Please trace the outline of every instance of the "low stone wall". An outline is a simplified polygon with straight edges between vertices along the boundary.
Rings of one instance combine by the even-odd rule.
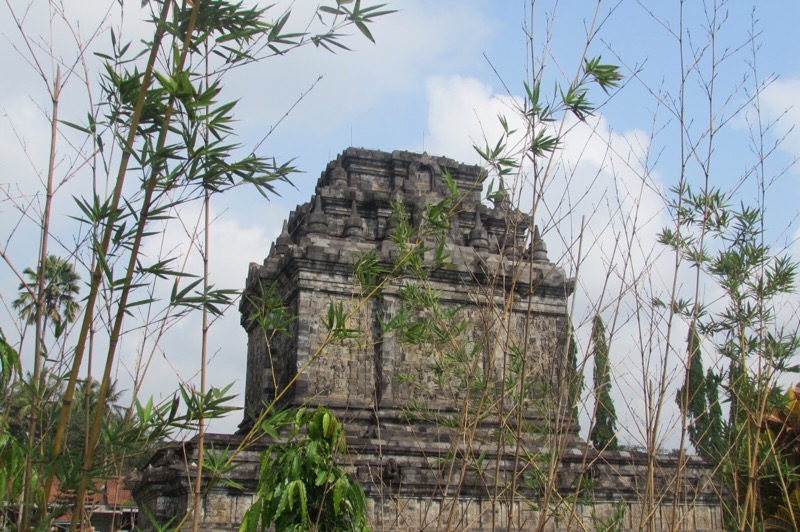
[[[370,508],[375,519],[373,525],[375,530],[463,530],[476,531],[535,530],[542,515],[531,501],[513,503],[514,511],[509,528],[508,505],[485,500],[469,499],[458,500],[451,519],[450,514],[452,502],[428,499],[398,499],[381,503],[372,501]],[[572,504],[569,508],[551,510],[546,517],[545,530],[553,532],[581,530],[596,530],[603,524],[612,523],[619,510],[618,503]],[[719,506],[696,505],[690,508],[667,505],[657,508],[653,514],[652,522],[656,530],[688,530],[706,532],[723,530]],[[642,530],[643,505],[639,504],[625,504],[623,516],[617,530],[635,531]]]
[[[644,503],[647,473],[647,454],[631,452],[608,452],[603,454],[573,446],[562,455],[550,499],[545,500],[543,486],[533,486],[521,475],[514,499],[509,502],[503,495],[503,483],[497,484],[490,475],[497,470],[506,482],[513,464],[513,456],[500,456],[483,446],[474,450],[484,456],[483,471],[469,470],[459,491],[445,482],[449,464],[440,460],[447,454],[447,445],[421,447],[410,433],[404,440],[398,430],[386,427],[379,438],[357,437],[347,439],[351,453],[345,466],[353,477],[358,479],[368,496],[372,527],[376,530],[529,530],[536,527],[540,519],[545,519],[545,531],[594,529],[618,516],[624,530],[639,530],[648,517],[657,530],[689,530],[714,531],[723,529],[720,495],[706,464],[693,456],[687,460],[679,480],[676,476],[678,458],[659,455],[654,461],[656,492],[651,495],[656,503],[650,511]],[[140,508],[138,526],[145,530],[154,530],[147,518],[147,511],[160,523],[190,521],[191,491],[195,476],[196,442],[192,440],[161,449],[144,469],[134,495]],[[243,487],[238,490],[217,479],[204,496],[200,530],[215,531],[236,530],[253,500],[259,478],[260,454],[270,443],[264,439],[236,456],[236,468],[224,477]],[[207,447],[219,452],[238,447],[242,436],[207,435]],[[512,519],[508,518],[509,508],[513,508]]]
[[[133,492],[139,511],[137,527],[144,531],[155,530],[150,520],[151,515],[161,526],[171,521],[173,526],[181,522],[191,523],[192,493],[196,477],[196,466],[197,450],[196,439],[185,442],[171,444],[157,451],[142,471]],[[208,492],[203,500],[203,510],[201,530],[214,531],[237,530],[247,509],[252,505],[259,478],[261,452],[268,447],[266,442],[260,442],[249,449],[238,453],[235,460],[236,467],[224,477],[241,485],[243,489],[230,487],[220,480],[216,480],[209,486],[210,477],[206,474],[204,489]],[[236,449],[242,440],[240,436],[206,434],[205,451],[220,452]]]

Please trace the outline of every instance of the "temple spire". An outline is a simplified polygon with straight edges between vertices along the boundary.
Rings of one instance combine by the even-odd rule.
[[[469,238],[469,245],[480,250],[488,250],[489,244],[488,232],[483,227],[480,215],[479,209],[476,209],[474,228],[470,231]]]
[[[346,221],[344,233],[344,237],[352,237],[359,238],[363,236],[363,229],[362,220],[358,212],[356,199],[352,199],[351,214]]]
[[[315,197],[315,201],[313,209],[309,217],[307,228],[308,233],[328,233],[328,220],[323,208],[320,194],[318,193]]]
[[[534,225],[534,233],[532,245],[533,245],[533,261],[549,261],[547,253],[547,249],[546,245],[541,237],[538,225]]]

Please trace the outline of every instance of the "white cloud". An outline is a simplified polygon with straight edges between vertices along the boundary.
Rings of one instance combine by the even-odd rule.
[[[343,137],[349,135],[349,127],[359,123],[363,114],[379,112],[381,106],[409,94],[422,94],[425,89],[425,76],[434,72],[449,72],[471,65],[484,49],[492,30],[491,21],[476,5],[447,0],[432,3],[415,0],[392,3],[386,7],[398,9],[397,13],[378,19],[371,29],[377,41],[374,45],[353,29],[348,32],[352,35],[342,41],[355,51],[332,54],[310,47],[294,51],[289,56],[272,59],[257,67],[234,74],[235,90],[251,97],[242,99],[244,115],[255,118],[261,131],[274,124],[320,75],[324,76],[321,82],[292,113],[291,123],[282,127],[305,129],[312,136],[328,131]],[[299,13],[291,18],[297,24],[306,19]]]
[[[499,138],[502,129],[498,120],[499,115],[509,116],[513,125],[521,125],[511,111],[512,98],[494,95],[492,87],[478,79],[456,75],[450,76],[434,75],[426,80],[428,104],[428,130],[431,136],[426,141],[426,148],[429,152],[444,155],[459,161],[478,164],[482,161],[472,145],[483,147],[487,141],[494,145],[494,139]]]

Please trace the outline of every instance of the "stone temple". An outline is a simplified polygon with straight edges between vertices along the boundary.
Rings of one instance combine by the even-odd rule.
[[[242,323],[248,335],[245,411],[239,435],[208,435],[213,447],[234,449],[268,404],[326,406],[345,426],[349,453],[344,464],[368,495],[373,528],[383,530],[546,530],[592,529],[616,515],[622,528],[636,530],[645,518],[658,529],[722,530],[721,498],[705,464],[691,457],[678,469],[678,458],[623,451],[598,453],[579,439],[568,399],[571,374],[567,345],[567,301],[575,282],[548,258],[546,245],[529,219],[499,193],[491,206],[482,201],[486,176],[481,169],[445,158],[401,151],[387,152],[348,148],[323,171],[312,199],[294,210],[262,264],[251,264],[241,305]],[[134,495],[162,523],[191,509],[192,456],[197,452],[194,440],[160,450],[145,469]],[[258,479],[259,453],[271,443],[261,440],[236,456],[237,468],[227,475],[244,489],[214,482],[205,494],[202,519],[204,530],[235,530],[251,502]],[[286,312],[285,331],[264,330],[255,319],[266,292],[280,300]],[[346,317],[340,337],[332,334],[336,314]],[[358,276],[356,264],[371,264],[374,275]],[[654,475],[656,490],[646,490],[648,474]]]

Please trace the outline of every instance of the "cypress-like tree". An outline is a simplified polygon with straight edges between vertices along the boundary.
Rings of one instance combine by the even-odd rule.
[[[708,408],[706,382],[702,359],[702,353],[700,349],[700,338],[694,323],[690,326],[687,340],[688,350],[687,368],[683,385],[677,390],[676,401],[686,419],[689,438],[692,444],[700,455],[706,458],[711,458],[706,444],[710,419]]]
[[[594,319],[592,333],[592,341],[594,361],[594,394],[596,403],[594,424],[590,436],[594,447],[599,450],[613,450],[617,449],[616,426],[616,412],[610,395],[611,387],[608,353],[608,347],[604,325],[601,318],[598,314]]]
[[[568,332],[567,369],[567,377],[568,397],[570,412],[573,420],[577,420],[578,416],[578,410],[577,405],[584,386],[583,373],[578,371],[578,366],[577,355],[578,351],[574,336],[574,330],[570,319],[567,326]]]
[[[708,409],[708,420],[706,432],[706,436],[703,443],[703,456],[716,463],[720,461],[722,455],[724,432],[723,414],[719,399],[719,386],[722,380],[722,376],[715,374],[710,368],[707,372],[705,380],[705,392]]]

